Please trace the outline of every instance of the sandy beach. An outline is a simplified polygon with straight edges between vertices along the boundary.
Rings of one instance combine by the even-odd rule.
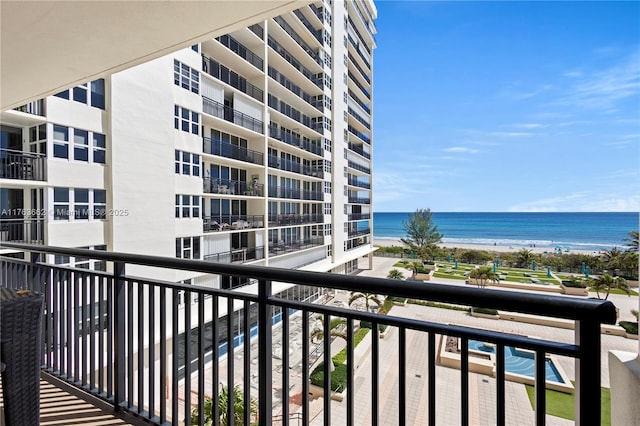
[[[497,245],[460,244],[460,243],[444,243],[438,245],[442,247],[481,250],[499,252],[517,252],[522,249],[528,249],[535,253],[552,253],[555,251],[551,248],[545,247],[531,247],[513,246],[513,247]],[[378,247],[403,246],[402,242],[399,240],[385,239],[373,238],[373,245]],[[597,251],[570,249],[569,253],[577,253],[594,255],[600,253]]]

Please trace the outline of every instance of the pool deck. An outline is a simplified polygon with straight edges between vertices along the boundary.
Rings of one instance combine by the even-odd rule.
[[[504,320],[496,320],[472,317],[464,312],[408,304],[404,306],[394,306],[390,315],[487,329],[570,343],[574,343],[574,331],[570,330]],[[425,359],[420,355],[426,352],[426,336],[408,331],[406,344],[411,348],[407,362],[407,410],[409,417],[406,424],[425,424],[427,392]],[[379,343],[380,359],[385,361],[380,364],[380,424],[391,425],[397,422],[397,332],[391,327]],[[460,424],[459,392],[460,372],[454,369],[436,366],[437,408],[437,424]],[[476,425],[491,425],[496,423],[496,390],[495,379],[488,376],[470,373],[470,423]],[[523,384],[506,381],[505,385],[506,391],[506,424],[535,425],[534,414]],[[362,392],[358,390],[370,388],[371,357],[365,356],[355,374],[356,416],[358,424],[370,424],[371,395],[368,391]],[[617,336],[601,334],[601,347],[602,368],[601,373],[602,386],[609,387],[608,352],[614,350],[637,352],[637,341]],[[373,270],[364,270],[359,274],[365,276],[385,277],[397,259],[373,257]],[[612,295],[608,298],[620,308],[621,320],[631,316],[629,311],[638,305],[637,296]],[[333,402],[332,407],[332,422],[340,425],[346,417],[346,403]],[[555,358],[571,379],[575,378],[574,359],[563,357]],[[322,424],[322,399],[311,401],[311,415],[321,417],[311,424]],[[547,425],[570,425],[574,422],[547,415]],[[438,279],[433,282],[465,286],[462,281]],[[338,292],[336,299],[348,298],[347,292]],[[360,344],[370,346],[370,335]]]

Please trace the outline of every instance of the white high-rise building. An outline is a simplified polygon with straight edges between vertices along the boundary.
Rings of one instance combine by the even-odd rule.
[[[372,255],[372,71],[376,10],[372,0],[340,1],[324,0],[109,76],[3,113],[0,163],[1,241],[34,242],[55,246],[88,247],[112,251],[347,273],[356,270],[359,258]],[[238,279],[223,279],[191,273],[142,270],[132,272],[208,286],[227,288],[249,284]],[[99,269],[105,266],[97,262],[59,256],[51,260],[59,264]]]

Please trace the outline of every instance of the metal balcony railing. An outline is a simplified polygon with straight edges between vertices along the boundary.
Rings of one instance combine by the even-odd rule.
[[[372,158],[371,157],[369,153],[364,151],[364,149],[359,146],[349,142],[348,144],[348,148],[353,151],[364,157],[368,159]]]
[[[354,48],[363,61],[367,66],[369,68],[371,68],[370,60],[365,55],[360,49],[358,40],[357,42],[348,32],[348,39],[354,47]]]
[[[244,263],[262,259],[266,256],[263,245],[258,247],[244,247],[225,252],[208,254],[204,256],[204,261],[222,263]]]
[[[248,27],[248,28],[262,40],[264,40],[264,31],[263,27],[259,24],[255,24]]]
[[[288,131],[286,128],[274,126],[273,125],[269,127],[269,136],[293,146],[298,147],[312,153],[323,156],[323,150],[320,139],[312,140],[305,137],[301,137]]]
[[[357,113],[353,108],[349,107],[348,106],[348,111],[351,116],[352,116],[359,122],[368,130],[372,129],[371,128],[369,121],[366,120]]]
[[[281,226],[288,226],[305,224],[309,224],[324,223],[324,216],[321,214],[281,214],[277,215],[271,214],[268,217],[270,227]]]
[[[8,179],[45,181],[45,173],[46,155],[6,149],[0,147],[0,178]]]
[[[359,98],[352,90],[348,89],[348,93],[351,98],[352,99],[365,110],[367,114],[371,114],[371,112],[369,106],[367,105],[359,99]]]
[[[370,168],[366,167],[352,161],[348,161],[348,167],[361,171],[365,173],[369,174],[371,173]]]
[[[38,243],[44,243],[44,218],[19,218],[2,216],[0,219],[0,241],[3,242]],[[25,209],[24,212],[16,211],[15,213],[21,214],[27,211]]]
[[[263,70],[264,60],[258,56],[249,49],[232,37],[228,35],[224,35],[216,38],[220,43],[253,65],[258,69]]]
[[[370,202],[371,202],[369,198],[357,197],[348,196],[348,201],[349,203],[358,204],[370,204]]]
[[[366,72],[362,69],[355,59],[351,54],[352,53],[348,53],[348,57],[351,65],[352,64],[353,64],[368,84],[372,84],[370,78]]]
[[[254,196],[263,196],[264,192],[264,184],[260,184],[251,182],[240,181],[216,178],[205,178],[203,180],[203,193],[220,194]]]
[[[348,214],[348,220],[350,221],[363,220],[367,220],[371,219],[371,214],[369,213],[351,213],[353,214]]]
[[[321,43],[323,42],[322,35],[322,30],[316,30],[309,21],[299,9],[297,9],[293,11],[294,15],[298,18],[308,31]]]
[[[353,81],[360,90],[364,93],[366,97],[370,100],[371,98],[370,92],[366,89],[364,87],[355,77],[350,71],[348,71],[348,75],[351,81]]]
[[[220,214],[203,217],[203,232],[211,232],[235,230],[243,230],[260,228],[264,228],[264,215],[240,215]]]
[[[614,324],[616,320],[615,306],[608,301],[446,285],[426,285],[416,282],[255,266],[23,244],[3,243],[2,248],[28,251],[28,260],[0,256],[0,286],[41,292],[45,298],[42,373],[88,393],[117,411],[130,414],[151,424],[180,423],[190,418],[193,410],[204,412],[205,396],[212,395],[212,418],[219,419],[218,402],[219,382],[238,387],[245,403],[243,424],[273,425],[274,419],[289,419],[292,379],[299,376],[301,385],[299,411],[304,425],[311,424],[309,388],[311,346],[310,331],[314,315],[323,318],[322,331],[326,337],[331,334],[331,318],[344,318],[346,345],[344,417],[345,424],[355,424],[356,419],[370,418],[372,424],[380,423],[381,410],[393,403],[394,424],[406,424],[413,387],[407,368],[411,362],[422,363],[424,374],[420,385],[425,387],[429,396],[422,403],[428,425],[435,425],[440,408],[435,402],[438,394],[437,343],[444,335],[459,340],[460,376],[454,404],[460,408],[460,424],[470,424],[470,397],[478,397],[469,381],[469,340],[495,344],[496,358],[495,388],[483,395],[493,395],[496,425],[506,424],[505,347],[510,346],[533,351],[535,362],[535,423],[546,424],[545,365],[547,353],[575,358],[575,417],[578,425],[601,424],[601,323]],[[575,343],[523,336],[445,323],[353,310],[330,304],[316,304],[273,294],[274,283],[374,294],[488,308],[575,321]],[[240,292],[139,277],[139,267],[132,276],[128,273],[135,265],[165,269],[171,277],[176,270],[257,280],[254,292]],[[45,255],[61,255],[106,261],[109,273],[47,264]],[[389,325],[391,334],[397,333],[397,360],[380,358],[379,324]],[[362,320],[372,323],[370,346],[364,355],[355,354],[354,332],[356,323]],[[331,339],[322,340],[323,389],[325,396],[331,394]],[[391,395],[382,392],[381,368],[390,364],[397,381]],[[322,410],[314,420],[319,423],[331,424],[332,398],[323,398]],[[417,355],[410,350],[409,339],[417,336],[425,339],[425,349]],[[357,405],[356,392],[367,393],[370,404]],[[363,365],[362,355],[372,364],[369,371],[357,371],[356,364]],[[269,252],[278,248],[298,250],[294,245],[271,243]],[[226,418],[234,418],[235,404],[227,404]],[[257,415],[251,417],[250,400],[257,401]],[[321,242],[320,238],[301,241],[302,247]],[[296,318],[302,323],[299,332],[289,325]],[[355,381],[356,374],[366,374],[367,380]],[[224,356],[233,349],[235,356]]]
[[[306,43],[288,23],[280,16],[278,16],[273,18],[276,23],[303,49],[317,64],[322,64],[321,58],[318,53],[318,49],[314,49]]]
[[[320,75],[323,73],[316,74],[312,73],[309,69],[304,66],[271,36],[268,36],[267,42],[270,47],[275,51],[284,59],[313,83],[317,86],[323,89],[323,77]]]
[[[348,131],[350,132],[365,142],[369,144],[370,144],[370,139],[368,135],[360,132],[352,126],[350,125],[348,125]]]
[[[273,67],[269,66],[268,69],[268,75],[272,78],[278,82],[284,87],[301,98],[307,103],[322,112],[323,104],[323,100],[312,96],[303,90],[301,88],[279,72]]]
[[[315,117],[310,117],[283,101],[278,99],[275,95],[268,94],[268,106],[301,124],[315,131],[322,132],[323,120],[323,116]]]
[[[370,234],[371,232],[370,228],[366,228],[368,229],[356,230],[349,230],[348,233],[348,238],[352,238],[359,237],[361,236]]]
[[[306,190],[299,188],[291,188],[279,186],[268,186],[268,196],[272,198],[299,199],[306,200],[320,201],[324,199],[323,191],[311,190]]]
[[[203,112],[210,115],[220,118],[259,133],[264,134],[263,123],[262,121],[234,109],[219,102],[203,96]]]
[[[307,166],[295,161],[290,160],[275,156],[276,155],[268,155],[268,163],[269,167],[301,174],[308,176],[315,177],[324,178],[324,173],[322,167],[312,166]]]
[[[256,86],[250,83],[243,77],[221,64],[211,58],[209,58],[203,54],[202,57],[202,67],[204,72],[237,89],[257,100],[264,103],[264,91]]]
[[[262,152],[252,150],[223,141],[220,139],[203,137],[203,153],[221,156],[226,158],[230,158],[255,164],[263,165],[264,155]]]
[[[269,242],[269,252],[270,256],[275,256],[294,252],[306,249],[324,245],[324,237],[312,237],[293,241],[285,242],[281,241],[277,242]]]
[[[371,186],[369,182],[359,180],[356,176],[349,175],[348,180],[348,184],[354,186],[360,187],[361,188],[370,189]]]
[[[45,108],[45,104],[44,99],[40,99],[26,104],[16,108],[14,110],[30,114],[44,117],[46,115]]]

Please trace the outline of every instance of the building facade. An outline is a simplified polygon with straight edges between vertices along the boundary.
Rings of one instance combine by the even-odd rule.
[[[3,114],[0,165],[1,241],[28,242],[223,262],[236,262],[342,273],[355,271],[359,259],[372,253],[372,70],[376,9],[371,0],[343,2],[324,0],[118,73],[84,84]],[[251,284],[240,280],[147,269],[126,272],[219,288],[234,288]],[[63,265],[100,269],[106,267],[99,262],[60,256],[50,261]]]

